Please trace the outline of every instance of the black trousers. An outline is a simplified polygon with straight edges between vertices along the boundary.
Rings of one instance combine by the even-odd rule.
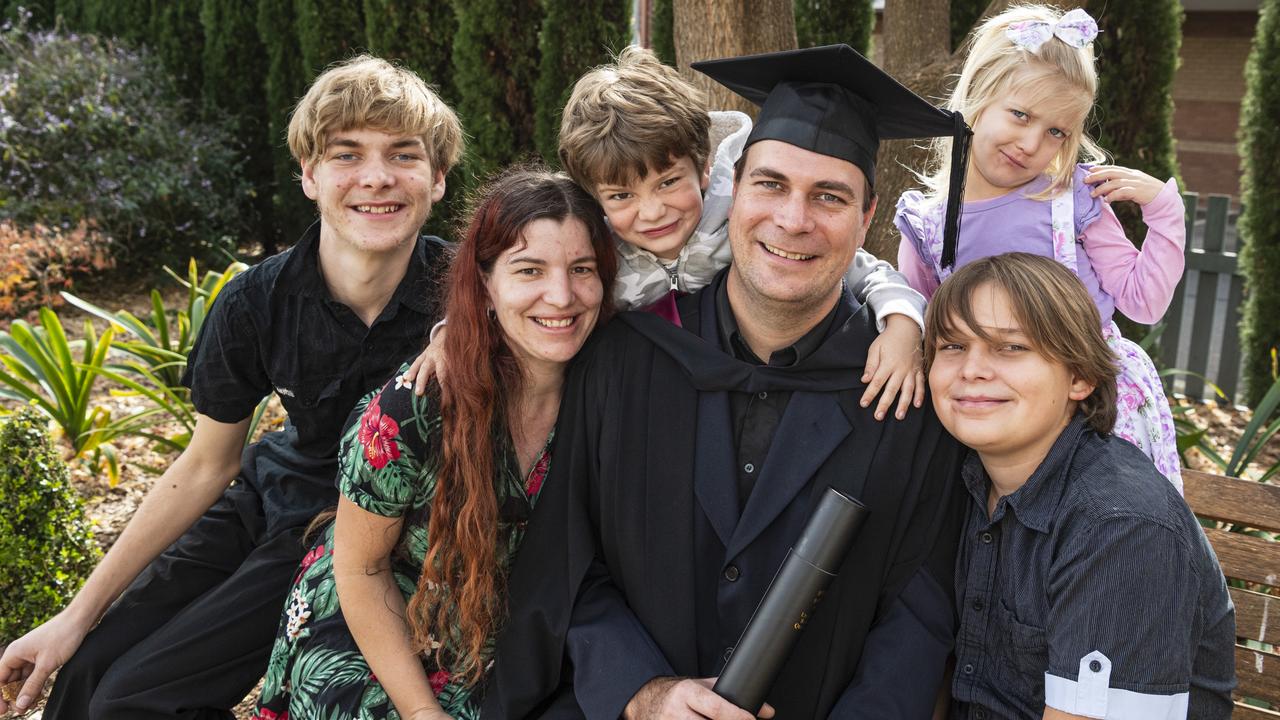
[[[141,720],[180,718],[184,720],[226,720],[233,717],[230,709],[240,702],[263,675],[290,585],[304,551],[300,527],[267,537],[261,499],[255,489],[237,482],[171,547],[151,563],[107,613],[58,675],[43,716],[46,720]]]

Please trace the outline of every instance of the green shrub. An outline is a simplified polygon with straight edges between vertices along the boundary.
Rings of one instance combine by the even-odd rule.
[[[539,65],[538,36],[543,10],[540,0],[453,0],[459,27],[453,45],[454,80],[459,94],[457,109],[463,127],[472,138],[464,163],[465,183],[470,188],[500,168],[534,152],[534,113],[533,92]]]
[[[54,6],[56,15],[62,18],[65,27],[73,29],[83,29],[85,0],[54,0]]]
[[[98,35],[122,39],[136,45],[146,42],[151,18],[151,0],[83,0],[85,29]]]
[[[56,15],[56,8],[54,0],[0,0],[0,22],[26,22],[32,27],[48,28],[53,26]]]
[[[182,97],[194,100],[202,96],[202,64],[192,60],[201,56],[205,40],[205,33],[200,16],[202,0],[153,0],[148,46],[173,78]]]
[[[257,8],[240,0],[203,0],[200,12],[200,21],[204,29],[203,56],[203,102],[205,118],[216,119],[229,111],[228,126],[242,145],[245,159],[242,169],[245,178],[256,190],[250,202],[254,232],[251,239],[261,242],[265,254],[275,254],[281,243],[280,233],[274,221],[271,189],[274,182],[264,82],[268,67],[265,51],[257,33]],[[290,245],[295,238],[291,237],[284,240]]]
[[[91,571],[99,555],[78,494],[71,485],[68,471],[44,430],[45,417],[28,407],[13,414],[0,431],[0,536],[0,632],[0,644],[12,640],[51,617],[67,603]]]
[[[844,43],[865,55],[869,52],[871,35],[875,21],[873,3],[867,0],[794,0],[794,14],[798,45],[802,48]]]
[[[229,132],[214,123],[189,123],[171,80],[148,54],[93,37],[28,31],[18,26],[0,34],[0,193],[0,217],[22,225],[74,226],[84,220],[113,241],[117,260],[128,269],[156,270],[164,263],[184,262],[189,256],[220,258],[236,245],[234,238],[243,232],[244,203],[252,194],[240,175],[240,155]]]
[[[293,4],[296,15],[295,25],[304,67],[309,81],[317,76],[330,64],[352,57],[364,46],[363,32],[364,26],[362,4],[353,2],[331,2],[323,0],[295,0]]]
[[[1089,128],[1116,164],[1140,170],[1162,180],[1178,174],[1172,129],[1173,110],[1172,87],[1181,41],[1182,8],[1178,0],[1131,0],[1121,3],[1104,0],[1089,0],[1087,9],[1102,29],[1094,43],[1099,75],[1099,86],[1092,118],[1097,126]],[[1146,229],[1137,203],[1118,203],[1113,207],[1131,241],[1140,246],[1145,237]]]
[[[989,0],[952,0],[950,9],[951,49],[956,50],[965,39],[976,23],[989,3]]]
[[[1243,101],[1239,139],[1243,169],[1242,190],[1243,210],[1238,222],[1243,249],[1240,260],[1246,276],[1247,298],[1240,328],[1245,362],[1245,382],[1248,401],[1254,408],[1271,386],[1275,350],[1280,344],[1280,235],[1280,185],[1275,181],[1280,172],[1280,129],[1275,121],[1280,115],[1280,0],[1264,0],[1261,4],[1254,42],[1246,68],[1247,91]]]
[[[674,41],[674,0],[653,0],[650,13],[650,44],[653,51],[663,63],[672,66],[676,66],[676,55]]]
[[[265,88],[269,143],[272,149],[273,180],[272,209],[283,243],[292,244],[316,218],[315,206],[305,195],[295,177],[300,168],[292,159],[285,140],[289,116],[295,103],[305,93],[307,73],[304,69],[297,33],[293,0],[258,0],[257,31],[266,53],[267,64]]]
[[[537,148],[548,163],[558,164],[558,136],[562,112],[573,85],[582,74],[592,67],[609,62],[611,52],[620,52],[629,39],[630,3],[619,0],[545,0],[544,5],[546,12],[539,35],[540,65],[535,91],[535,128]]]

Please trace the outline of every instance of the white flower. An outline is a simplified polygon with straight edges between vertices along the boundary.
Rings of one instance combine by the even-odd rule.
[[[412,387],[413,383],[412,380],[407,373],[395,377],[395,391]]]
[[[286,609],[287,620],[286,625],[286,634],[290,641],[296,640],[302,630],[303,626],[311,615],[308,602],[302,595],[300,589],[295,587],[291,594],[289,604]]]

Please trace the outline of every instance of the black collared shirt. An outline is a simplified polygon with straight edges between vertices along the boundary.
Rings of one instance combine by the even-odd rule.
[[[731,420],[734,430],[740,510],[745,507],[760,471],[763,467],[774,436],[791,397],[791,391],[762,391],[757,393],[729,392]],[[767,363],[756,356],[742,336],[728,297],[728,277],[723,276],[716,291],[716,311],[722,347],[734,357],[748,363],[778,367],[792,367],[816,350],[836,325],[837,312],[843,303],[836,302],[824,318],[793,344],[773,352]]]
[[[987,512],[990,481],[977,455],[970,455],[962,473],[971,501],[957,560],[956,599],[959,618],[953,691],[956,707],[952,717],[967,720],[1042,717],[1045,706],[1088,717],[1229,719],[1234,678],[1234,613],[1218,562],[1195,518],[1171,484],[1137,448],[1122,439],[1097,435],[1078,414],[1060,435],[1043,462],[1020,489],[1000,499],[990,517]]]
[[[439,288],[448,262],[444,241],[427,235],[419,239],[405,274],[380,316],[368,327],[351,309],[331,297],[318,265],[320,222],[313,224],[295,246],[239,274],[220,293],[190,354],[183,382],[190,390],[197,411],[221,422],[234,423],[249,417],[263,397],[275,391],[288,414],[288,424],[246,451],[241,477],[261,492],[268,521],[283,527],[307,522],[315,513],[336,502],[334,482],[338,441],[351,409],[364,394],[384,384],[403,362],[422,350],[428,330],[437,321]]]

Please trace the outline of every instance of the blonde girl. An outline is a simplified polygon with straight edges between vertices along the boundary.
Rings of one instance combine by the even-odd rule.
[[[1105,164],[1103,151],[1085,134],[1084,125],[1095,98],[1098,83],[1091,43],[1098,31],[1095,21],[1081,9],[1063,13],[1046,6],[1018,6],[993,17],[975,29],[961,74],[947,106],[970,120],[973,130],[964,189],[961,227],[956,253],[956,266],[1008,252],[1027,252],[1053,258],[1072,270],[1084,283],[1099,310],[1108,343],[1119,359],[1117,434],[1139,446],[1180,490],[1181,477],[1172,419],[1156,370],[1143,350],[1121,336],[1111,317],[1116,310],[1141,323],[1155,323],[1165,314],[1184,267],[1183,205],[1174,179],[1163,182],[1136,170]],[[936,142],[932,172],[921,178],[926,190],[905,192],[897,204],[895,223],[902,234],[898,266],[911,285],[929,298],[954,268],[942,265],[942,231],[951,141]],[[1123,201],[1139,203],[1148,231],[1142,250],[1130,243],[1109,204]]]

